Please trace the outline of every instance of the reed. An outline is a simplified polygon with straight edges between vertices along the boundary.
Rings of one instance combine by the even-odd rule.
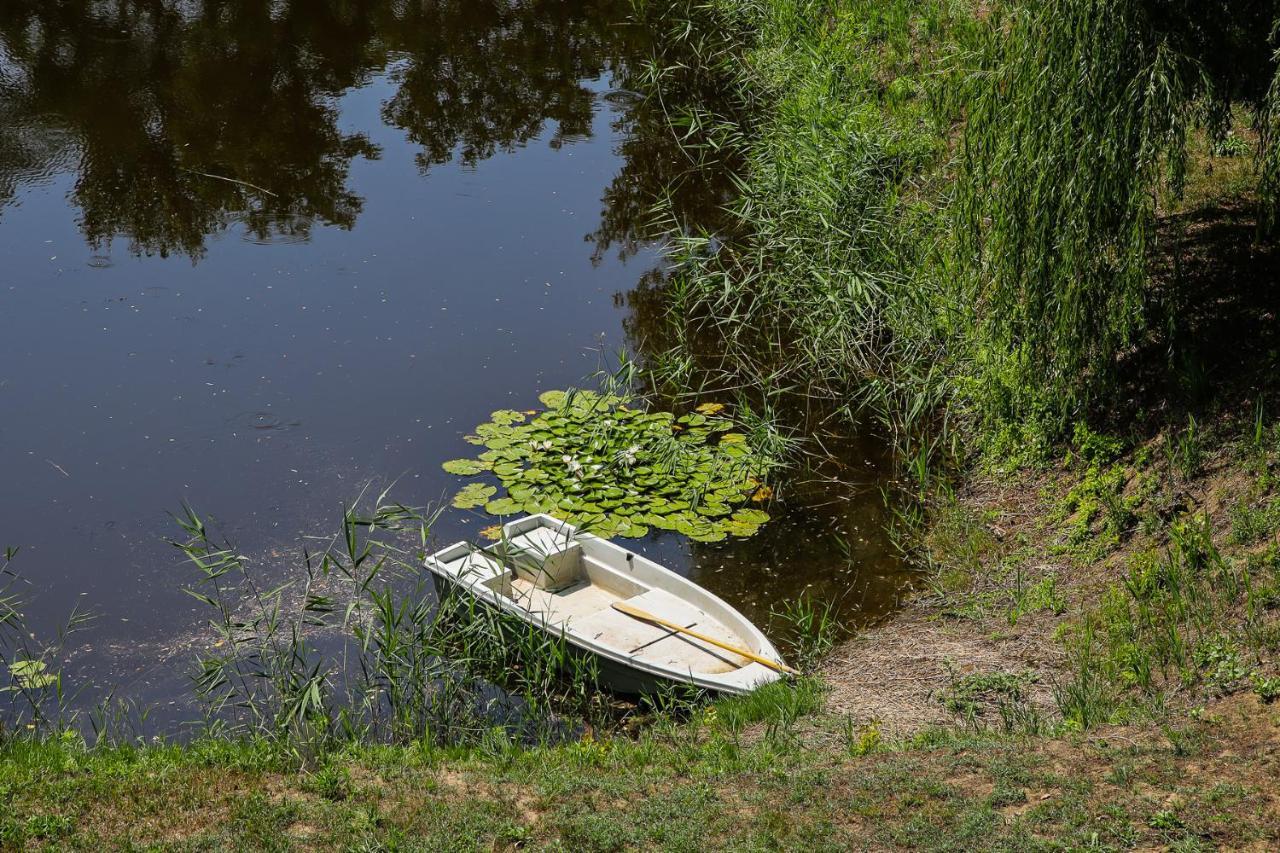
[[[678,82],[691,74],[718,77],[728,103],[664,103],[672,128],[695,161],[711,152],[734,167],[737,196],[714,233],[686,231],[670,242],[674,270],[662,283],[666,314],[662,335],[646,343],[646,364],[663,388],[749,389],[753,398],[826,417],[860,418],[871,411],[897,436],[933,418],[946,394],[936,323],[939,291],[935,274],[940,220],[920,206],[946,157],[945,98],[933,97],[948,67],[942,61],[943,44],[967,19],[945,2],[817,2],[813,0],[747,0],[725,4],[660,4],[659,23],[669,34],[648,78],[653,92],[694,88]]]
[[[424,740],[441,745],[478,744],[497,726],[518,742],[557,740],[587,723],[599,723],[609,709],[595,685],[594,668],[571,653],[567,642],[465,597],[439,596],[420,566],[435,514],[388,501],[384,492],[363,512],[363,498],[344,510],[339,530],[314,549],[305,548],[289,578],[273,583],[231,544],[216,540],[201,517],[188,506],[175,518],[185,537],[174,542],[197,574],[187,591],[209,609],[210,643],[198,660],[193,684],[204,709],[206,731],[215,735],[265,739],[303,763],[312,763],[342,743],[406,743]]]
[[[75,608],[49,637],[38,635],[26,619],[24,587],[28,584],[15,566],[20,548],[6,547],[0,557],[0,655],[5,661],[4,671],[0,678],[0,740],[8,738],[38,738],[64,730],[76,724],[79,716],[73,708],[84,687],[67,682],[60,665],[67,659],[70,640],[93,621],[93,613]]]

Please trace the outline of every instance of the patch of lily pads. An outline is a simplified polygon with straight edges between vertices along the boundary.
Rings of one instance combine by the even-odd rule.
[[[454,496],[453,505],[465,509],[481,508],[493,516],[548,513],[606,537],[642,537],[654,528],[679,532],[698,542],[712,542],[753,535],[770,517],[761,507],[772,495],[765,478],[776,463],[758,452],[732,419],[722,416],[724,405],[710,402],[685,415],[641,409],[627,397],[576,390],[544,392],[539,398],[546,409],[529,411],[497,410],[465,440],[485,448],[477,457],[444,462],[444,471],[461,476],[493,475],[505,491],[481,481],[470,482]]]

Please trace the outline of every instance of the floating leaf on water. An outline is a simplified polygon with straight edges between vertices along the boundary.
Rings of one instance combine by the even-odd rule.
[[[463,458],[447,461],[442,464],[442,469],[448,473],[463,476],[469,476],[481,473],[488,470],[490,466],[483,460],[469,459]]]
[[[768,513],[764,511],[756,509],[741,509],[736,511],[732,515],[732,519],[737,522],[745,524],[760,525],[768,521],[770,517]]]
[[[525,501],[523,508],[524,512],[531,514],[539,514],[551,512],[556,506],[556,501],[549,498],[541,498]]]
[[[472,483],[463,487],[453,498],[452,505],[460,509],[469,509],[482,506],[497,492],[496,487],[480,483]]]
[[[502,498],[485,503],[485,511],[492,515],[508,515],[513,514],[521,508],[521,505],[511,498]]]
[[[32,659],[18,660],[9,665],[10,673],[19,686],[25,689],[38,689],[50,686],[58,680],[56,675],[46,672],[47,666],[44,661]]]
[[[649,412],[629,406],[624,398],[587,391],[546,391],[540,396],[546,411],[498,410],[470,436],[486,446],[478,460],[454,460],[444,469],[465,477],[491,470],[507,493],[496,499],[497,489],[477,484],[461,490],[454,504],[466,508],[481,506],[493,514],[550,512],[607,536],[645,536],[651,528],[674,529],[700,541],[719,541],[728,535],[750,536],[768,516],[732,516],[754,498],[759,502],[772,495],[762,481],[774,464],[751,447],[749,438],[728,419],[717,416],[724,404],[706,404],[680,418],[682,429],[672,432],[675,418],[671,412]]]
[[[501,425],[510,425],[520,423],[524,421],[526,417],[525,413],[507,409],[495,411],[491,413],[490,418],[492,422]]]
[[[566,397],[566,392],[558,390],[549,390],[539,395],[539,400],[549,409],[557,409],[564,405]]]
[[[501,524],[496,524],[480,529],[479,535],[487,539],[494,541],[501,540],[503,535],[503,528]]]

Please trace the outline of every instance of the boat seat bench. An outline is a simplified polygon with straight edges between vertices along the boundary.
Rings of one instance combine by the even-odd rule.
[[[742,657],[686,636],[674,633],[668,629],[624,614],[608,606],[586,617],[573,620],[570,624],[571,630],[623,650],[636,650],[631,654],[636,659],[685,670],[707,673],[727,672],[744,666],[748,661]],[[730,643],[741,644],[742,640],[711,617],[664,590],[652,589],[626,599],[628,603],[661,617],[685,625],[696,623],[699,631]]]
[[[524,576],[511,581],[512,598],[524,608],[540,616],[546,625],[562,625],[572,632],[604,642],[628,653],[636,659],[698,672],[724,672],[736,669],[748,663],[747,659],[708,644],[614,610],[611,605],[616,601],[624,601],[652,613],[730,643],[741,644],[742,640],[708,615],[664,590],[650,589],[636,595],[624,597],[584,580],[558,590],[546,590]]]

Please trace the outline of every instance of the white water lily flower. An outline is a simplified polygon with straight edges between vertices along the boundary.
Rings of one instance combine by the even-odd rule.
[[[635,464],[637,458],[637,454],[640,449],[639,445],[632,445],[619,453],[620,461],[625,465],[630,466]]]

